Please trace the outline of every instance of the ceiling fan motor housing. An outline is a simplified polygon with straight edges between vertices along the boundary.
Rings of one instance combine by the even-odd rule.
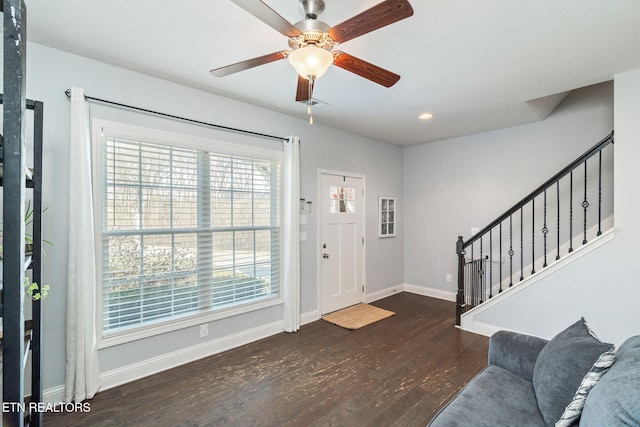
[[[323,0],[299,0],[299,6],[305,15],[305,19],[316,19],[318,15],[324,11],[325,5]]]
[[[303,33],[299,36],[289,38],[289,45],[293,50],[311,45],[328,50],[331,50],[336,43],[331,38],[328,33],[330,26],[322,21],[317,20],[317,16],[324,10],[324,2],[321,0],[299,0],[300,7],[305,14],[305,19],[293,25]]]

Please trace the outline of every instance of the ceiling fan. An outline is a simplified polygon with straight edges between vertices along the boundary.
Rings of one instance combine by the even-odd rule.
[[[386,87],[391,87],[400,79],[398,75],[341,51],[332,51],[334,46],[378,29],[413,15],[413,9],[407,0],[386,0],[335,26],[331,27],[316,18],[325,9],[324,0],[299,0],[299,5],[305,15],[305,19],[295,24],[290,23],[261,0],[231,0],[236,4],[282,34],[288,37],[288,44],[292,50],[283,50],[210,70],[211,75],[221,77],[279,60],[287,57],[298,73],[298,82],[295,100],[311,103],[313,86],[315,80],[322,76],[327,69],[332,64]]]

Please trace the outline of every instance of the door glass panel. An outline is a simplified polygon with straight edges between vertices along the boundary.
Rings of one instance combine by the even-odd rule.
[[[329,186],[330,194],[330,213],[355,213],[355,187]]]

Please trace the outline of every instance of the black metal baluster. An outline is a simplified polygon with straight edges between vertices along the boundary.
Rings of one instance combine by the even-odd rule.
[[[503,257],[502,252],[502,223],[501,221],[499,228],[499,264],[500,268],[499,269],[499,277],[500,281],[499,288],[499,293],[502,293],[503,289],[502,288],[502,281],[503,283],[502,274],[502,269],[503,271],[502,264]]]
[[[542,230],[543,236],[543,255],[544,257],[543,268],[547,267],[547,235],[549,231],[547,227],[547,189],[544,192],[544,199],[543,220],[544,222]]]
[[[471,305],[470,309],[478,305],[478,273],[476,270],[476,264],[475,260],[471,260],[471,283],[468,285],[471,286]]]
[[[478,292],[479,285],[476,268],[474,253],[474,245],[472,242],[471,249],[471,259],[472,271],[471,269],[473,275],[471,284],[472,294],[473,307],[477,306],[478,302]]]
[[[464,307],[468,307],[469,305],[469,301],[470,291],[468,283],[468,279],[470,278],[469,265],[471,265],[467,262],[466,261],[462,269],[463,275],[464,273],[465,280],[463,280],[463,284],[464,292],[463,296],[464,300]],[[457,307],[456,313],[457,312],[462,311]],[[458,286],[460,286],[460,282],[459,280]],[[459,271],[460,270],[460,266],[458,266]]]
[[[582,205],[584,214],[583,213],[584,222],[583,226],[584,228],[583,241],[582,243],[583,245],[587,243],[587,210],[589,206],[589,203],[587,199],[587,162],[585,159],[584,166],[584,199],[581,205]]]
[[[471,286],[472,300],[472,304],[471,308],[476,307],[478,304],[478,282],[476,267],[475,260],[471,260],[472,282],[470,285]]]
[[[569,253],[573,252],[573,216],[573,169],[570,173],[570,194],[569,201],[570,205],[569,226],[570,231],[569,240],[569,246],[570,244],[568,251]]]
[[[512,215],[510,215],[509,218],[509,230],[510,248],[508,253],[510,258],[509,269],[510,276],[510,280],[509,287],[513,287],[513,254],[514,256],[512,237],[513,239],[512,232]]]
[[[481,236],[480,241],[480,256],[479,260],[480,264],[479,276],[480,282],[480,301],[479,303],[481,304],[485,301],[483,300],[485,289],[485,284],[483,256],[483,236]]]
[[[520,274],[520,281],[524,280],[523,271],[523,241],[523,207],[520,207],[521,221],[520,228],[521,234],[520,232],[521,237],[520,246],[520,259],[521,263]]]
[[[489,283],[488,287],[489,293],[489,300],[493,297],[492,293],[493,281],[493,264],[492,235],[492,229],[490,229],[489,232],[489,257],[488,255],[489,262],[488,260],[489,266]]]
[[[465,270],[465,275],[467,279],[465,282],[465,307],[469,307],[473,308],[475,306],[473,302],[473,271],[472,269],[473,265],[473,261],[466,263]]]
[[[602,217],[601,219],[602,211],[602,149],[599,153],[599,161],[598,184],[598,229],[597,236],[600,236],[602,233],[601,225]]]
[[[560,200],[559,179],[556,183],[557,208],[557,251],[556,260],[560,260]]]
[[[532,256],[532,266],[531,275],[535,274],[535,197],[531,199],[532,203]]]

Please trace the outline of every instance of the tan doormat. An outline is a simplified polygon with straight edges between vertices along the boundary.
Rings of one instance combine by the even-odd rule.
[[[354,306],[331,313],[322,316],[322,319],[347,329],[357,329],[395,315],[394,312],[366,304],[359,304]]]

